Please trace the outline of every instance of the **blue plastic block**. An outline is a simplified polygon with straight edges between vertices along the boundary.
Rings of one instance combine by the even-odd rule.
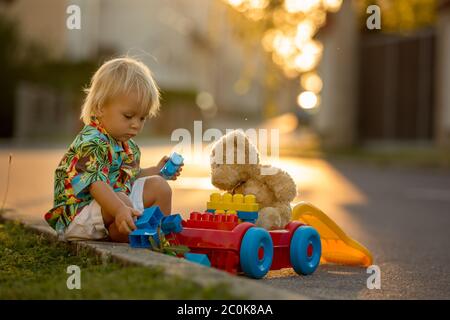
[[[180,214],[175,214],[163,217],[162,221],[161,228],[164,234],[173,233],[180,233],[182,230],[182,219]]]
[[[211,267],[211,264],[209,259],[207,255],[205,254],[187,253],[185,253],[184,256],[186,260],[193,262],[206,266]]]
[[[165,163],[164,167],[160,170],[160,174],[166,179],[170,179],[177,172],[178,168],[182,165],[184,160],[182,156],[179,154],[175,152],[173,152],[170,156],[169,160]]]
[[[237,211],[238,217],[240,219],[245,222],[248,222],[255,223],[258,218],[258,212],[253,212]]]
[[[207,212],[215,214],[213,213],[215,213],[215,209],[209,209],[207,210],[205,211]]]
[[[130,246],[134,248],[151,248],[151,245],[149,239],[150,235],[155,240],[157,244],[159,244],[159,240],[157,232],[155,229],[139,229],[135,230],[129,234],[129,238]]]
[[[143,213],[137,220],[135,224],[138,229],[156,229],[159,225],[161,221],[161,220],[164,216],[159,207],[160,206],[151,206],[153,207],[146,208]]]

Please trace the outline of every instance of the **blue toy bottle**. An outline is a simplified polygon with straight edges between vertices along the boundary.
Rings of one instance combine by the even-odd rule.
[[[164,166],[160,171],[160,175],[164,177],[166,179],[171,179],[177,171],[179,167],[183,164],[184,159],[181,155],[175,152],[173,152],[170,156],[170,157],[167,161]]]

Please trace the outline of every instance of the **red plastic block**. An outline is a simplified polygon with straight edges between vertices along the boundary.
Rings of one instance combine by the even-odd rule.
[[[207,213],[191,212],[190,217],[183,226],[191,228],[199,228],[221,230],[227,230],[231,231],[239,224],[239,220],[237,215],[214,214],[206,212]]]
[[[284,230],[275,230],[269,231],[270,236],[271,235],[274,246],[274,256],[271,268],[271,270],[278,270],[284,268],[288,268],[292,267],[290,261],[290,244],[292,237],[294,233],[297,228],[303,225],[303,224],[297,221],[293,221],[288,224]]]
[[[189,247],[192,253],[207,254],[211,262],[212,267],[224,270],[234,274],[240,271],[239,266],[240,245],[245,232],[254,225],[250,223],[238,223],[235,218],[227,217],[215,218],[220,220],[227,219],[234,220],[229,222],[213,221],[209,221],[214,218],[212,214],[191,213],[191,219],[184,222],[182,232],[174,235],[169,241],[174,244],[181,244]]]

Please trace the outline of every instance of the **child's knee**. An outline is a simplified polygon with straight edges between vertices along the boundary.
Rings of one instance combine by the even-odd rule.
[[[148,178],[147,177],[146,183],[148,186],[148,192],[155,193],[164,198],[170,199],[172,195],[172,190],[169,184],[163,177],[159,176],[152,176]]]
[[[167,199],[171,199],[172,195],[172,190],[169,184],[165,179],[161,177],[161,182],[160,180],[158,189],[162,197],[166,198]]]

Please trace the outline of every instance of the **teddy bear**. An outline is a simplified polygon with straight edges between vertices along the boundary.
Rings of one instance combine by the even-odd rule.
[[[210,157],[211,169],[211,181],[214,186],[222,190],[233,194],[238,193],[246,195],[251,194],[255,195],[260,208],[256,226],[269,230],[283,229],[288,224],[291,219],[291,208],[290,204],[296,196],[297,192],[296,184],[290,175],[282,170],[268,165],[264,165],[260,164],[260,155],[256,147],[242,130],[234,130],[221,137],[212,145]]]

